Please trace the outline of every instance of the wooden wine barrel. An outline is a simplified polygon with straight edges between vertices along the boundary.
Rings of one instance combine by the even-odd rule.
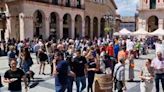
[[[113,89],[113,85],[112,76],[111,75],[103,74],[96,74],[95,79],[95,92],[114,92],[112,91]]]

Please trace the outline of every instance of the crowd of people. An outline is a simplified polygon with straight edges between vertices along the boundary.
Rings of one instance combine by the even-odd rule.
[[[55,87],[56,92],[65,92],[65,90],[72,92],[73,82],[76,81],[76,86],[77,92],[82,92],[87,86],[87,92],[93,92],[93,85],[96,74],[108,74],[113,77],[113,83],[115,84],[114,88],[119,92],[123,92],[123,90],[126,90],[125,79],[125,64],[129,64],[129,81],[134,81],[134,69],[135,67],[134,58],[138,59],[140,57],[140,53],[144,55],[148,53],[148,49],[152,47],[149,40],[145,39],[127,38],[117,38],[117,37],[112,40],[108,38],[100,38],[92,40],[88,39],[74,39],[76,40],[71,39],[59,40],[58,41],[54,40],[45,40],[39,39],[31,40],[27,39],[23,41],[17,41],[13,39],[8,40],[7,42],[3,41],[0,43],[1,47],[0,51],[2,55],[8,55],[8,64],[10,69],[5,72],[4,78],[4,82],[9,83],[9,90],[12,92],[21,92],[21,80],[24,80],[26,88],[27,88],[30,82],[30,78],[34,76],[35,73],[30,69],[34,63],[30,53],[35,53],[36,57],[37,64],[40,65],[38,74],[45,75],[45,64],[49,64],[51,68],[49,71],[51,76],[55,76]],[[158,53],[156,58],[152,60],[147,58],[145,66],[140,72],[141,84],[141,92],[151,92],[153,83],[155,77],[156,92],[160,92],[159,89],[159,80],[161,80],[162,86],[164,91],[164,68],[163,49],[161,41],[157,41],[154,45],[159,49],[155,51]],[[86,86],[86,79],[89,82]]]

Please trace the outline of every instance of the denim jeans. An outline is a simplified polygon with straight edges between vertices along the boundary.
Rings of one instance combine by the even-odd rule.
[[[164,73],[160,74],[156,74],[155,77],[155,82],[156,88],[156,92],[162,92],[160,91],[159,90],[159,80],[161,80],[163,91],[164,89]]]
[[[95,73],[93,72],[88,72],[88,85],[87,92],[90,92],[89,90],[91,89],[91,92],[92,92],[93,92],[93,87],[92,86],[94,81]]]
[[[56,91],[54,92],[65,92],[65,91],[67,87],[66,83],[65,85],[56,85],[55,87]]]
[[[69,76],[68,79],[67,92],[74,92],[72,91],[73,89],[73,85],[74,77]]]
[[[84,76],[80,77],[76,77],[76,80],[77,92],[82,92],[86,87],[86,77]],[[81,90],[80,87],[80,81],[82,85]]]

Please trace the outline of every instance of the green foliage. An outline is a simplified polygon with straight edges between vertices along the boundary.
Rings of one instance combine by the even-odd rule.
[[[111,31],[111,28],[109,27],[105,27],[104,30],[107,34],[108,33]]]

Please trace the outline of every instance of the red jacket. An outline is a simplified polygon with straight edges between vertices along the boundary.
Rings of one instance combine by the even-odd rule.
[[[114,56],[114,50],[113,46],[109,46],[106,48],[106,52],[107,51],[109,56]]]

